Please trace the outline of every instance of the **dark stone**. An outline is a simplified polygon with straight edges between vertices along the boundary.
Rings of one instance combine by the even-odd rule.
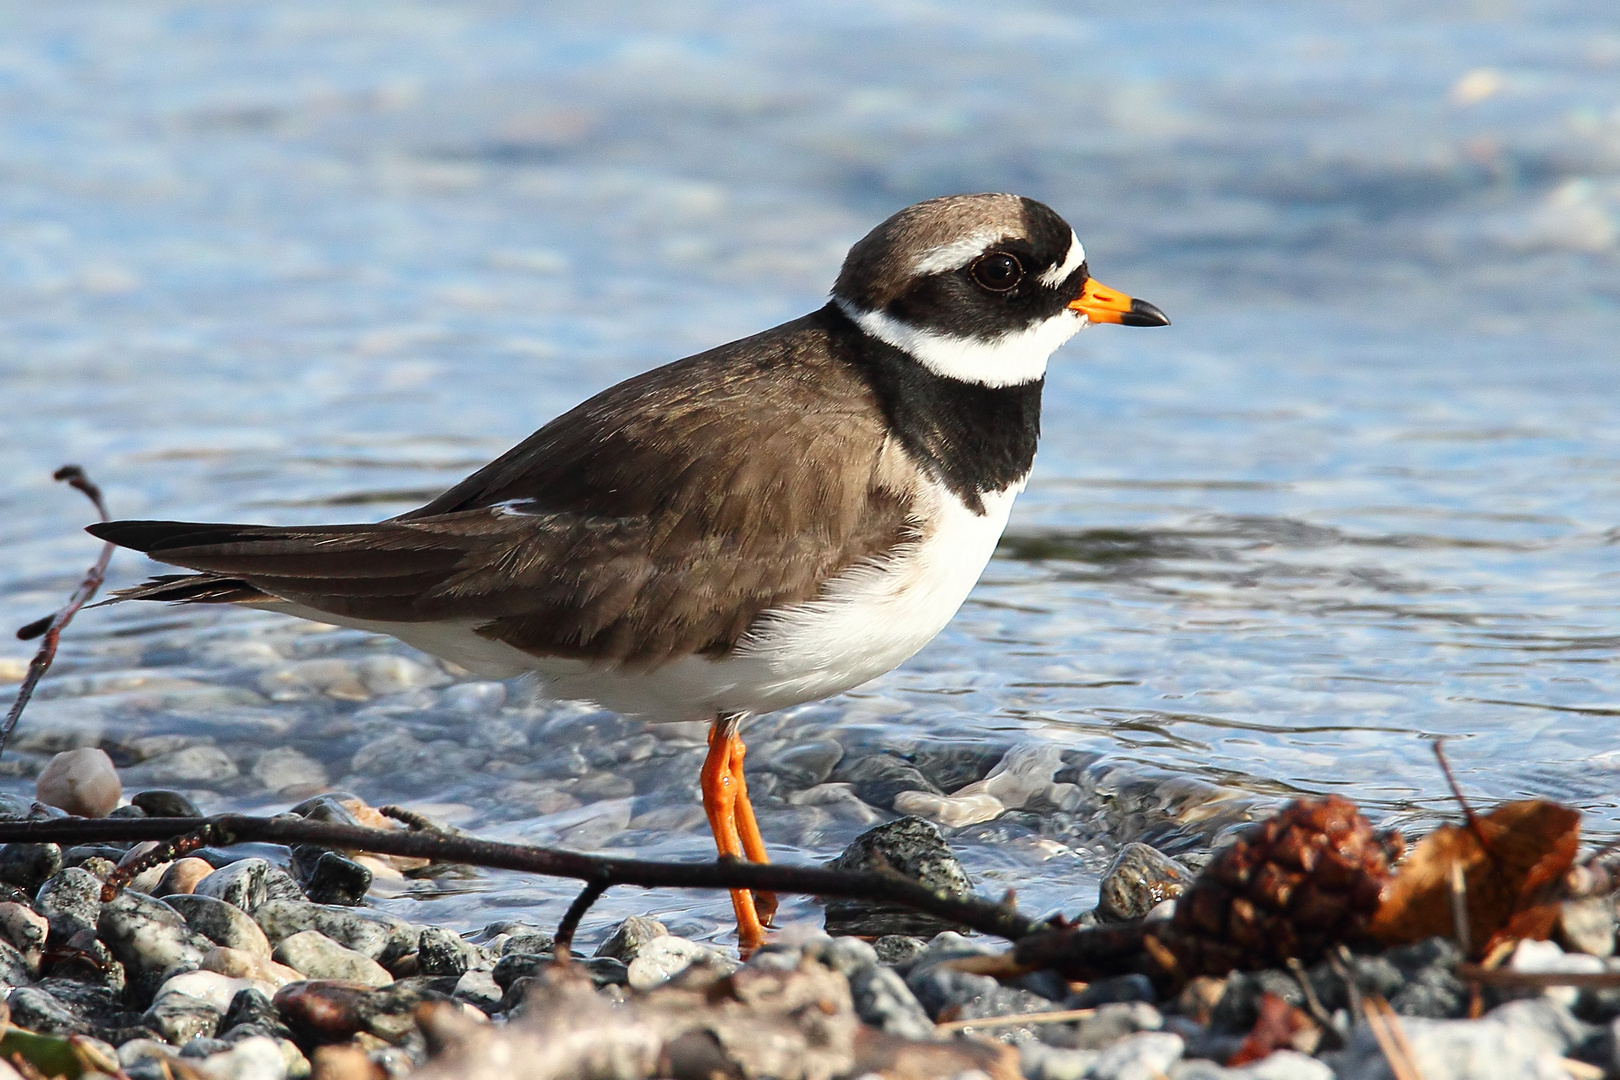
[[[592,980],[594,986],[598,989],[608,986],[628,986],[628,974],[626,966],[621,961],[605,957],[580,958],[576,957],[574,961]],[[511,1012],[522,1003],[530,988],[538,983],[542,977],[536,967],[535,974],[525,974],[518,977],[504,991],[500,1004],[491,1011]]]
[[[131,797],[130,804],[139,807],[148,817],[159,818],[185,817],[192,818],[205,816],[190,798],[180,792],[164,789],[153,789],[140,792]]]
[[[507,953],[498,960],[493,969],[492,976],[503,992],[509,992],[518,979],[537,975],[542,969],[551,964],[553,959],[550,953],[541,954],[533,953]]]
[[[305,886],[306,898],[315,903],[354,906],[362,904],[372,882],[372,872],[364,866],[335,852],[326,851],[316,860]]]
[[[843,759],[831,775],[831,780],[852,784],[856,794],[862,801],[886,810],[892,810],[895,796],[904,791],[912,790],[943,794],[942,790],[914,766],[887,754],[880,754]]]
[[[926,948],[926,942],[918,937],[891,934],[878,937],[873,944],[879,963],[893,968],[902,969],[908,966]]]
[[[218,1038],[198,1036],[191,1039],[183,1044],[179,1049],[178,1056],[192,1059],[205,1058],[216,1053],[227,1052],[232,1049],[232,1044]]]
[[[843,746],[831,740],[811,740],[791,745],[769,756],[766,767],[768,771],[777,775],[794,787],[807,788],[825,782],[844,756]]]
[[[940,742],[936,743],[921,743],[908,749],[905,756],[918,771],[945,792],[954,792],[967,785],[984,779],[1005,756],[1011,744],[999,743]]]
[[[1162,901],[1179,896],[1191,882],[1193,875],[1177,862],[1147,844],[1133,842],[1124,846],[1100,883],[1097,916],[1104,921],[1124,921],[1142,918]]]
[[[36,987],[21,987],[13,990],[7,1000],[10,1010],[10,1022],[18,1027],[43,1034],[53,1035],[84,1034],[90,1030],[89,1023],[67,1008],[48,992]]]
[[[465,942],[451,931],[435,927],[428,927],[422,931],[418,944],[417,959],[417,971],[421,976],[440,977],[452,976],[457,979],[471,967],[477,955],[476,947]],[[453,991],[455,983],[452,979],[452,985],[446,993]]]
[[[270,999],[258,990],[249,988],[239,991],[233,998],[220,1024],[220,1033],[227,1033],[245,1025],[255,1028],[256,1032],[284,1038],[290,1037],[290,1033]]]
[[[272,1002],[300,1045],[304,1047],[346,1041],[362,1031],[392,1043],[399,1043],[415,1030],[414,1011],[425,1002],[450,1002],[448,995],[416,986],[402,984],[378,989],[367,989],[354,984],[316,980],[292,983],[278,991]]]
[[[1152,1003],[1158,999],[1152,982],[1147,976],[1140,974],[1128,974],[1094,982],[1078,993],[1066,998],[1063,1008],[1072,1009],[1092,1008],[1109,1003],[1138,1001]]]
[[[656,919],[632,916],[623,921],[597,949],[595,955],[601,957],[611,957],[627,964],[632,960],[643,945],[657,937],[667,935],[668,931],[664,924]],[[546,948],[550,948],[549,941]]]
[[[830,868],[858,872],[892,869],[946,895],[962,896],[971,893],[971,884],[963,868],[935,825],[917,817],[906,817],[878,826],[859,836],[838,857],[827,864]],[[826,930],[833,935],[879,936],[893,934],[930,937],[941,930],[954,929],[955,925],[940,918],[891,905],[861,900],[829,899],[824,910]]]
[[[49,878],[63,868],[62,850],[55,844],[9,843],[0,848],[0,881],[20,889],[32,895]]]
[[[1471,993],[1452,971],[1437,967],[1429,967],[1415,972],[1408,977],[1405,985],[1390,1001],[1390,1006],[1398,1015],[1438,1019],[1460,1018],[1468,1012]]]
[[[1361,994],[1376,994],[1387,999],[1395,997],[1405,984],[1407,978],[1396,965],[1384,956],[1370,956],[1358,955],[1352,957],[1347,968]],[[1329,1012],[1350,1008],[1352,1002],[1345,981],[1329,962],[1323,961],[1309,970],[1308,977],[1319,1000]]]
[[[217,869],[197,883],[193,893],[222,900],[250,913],[269,901],[305,901],[303,890],[289,874],[261,858],[248,858],[236,861]]]
[[[1002,986],[995,978],[955,970],[940,964],[934,964],[921,971],[914,970],[906,979],[906,985],[931,1018],[937,1020],[948,1010],[950,1019],[974,1019],[1050,1011],[1059,1007],[1052,1001],[1029,992]]]
[[[102,905],[101,898],[102,880],[83,868],[64,868],[40,885],[34,901],[34,908],[48,920],[51,940],[64,942],[82,930],[95,930]]]
[[[1258,1019],[1260,998],[1267,992],[1275,994],[1291,1005],[1303,1006],[1306,1000],[1301,986],[1291,973],[1278,970],[1266,970],[1255,972],[1234,972],[1227,980],[1223,994],[1212,1010],[1210,1027],[1216,1031],[1233,1032],[1249,1032]]]
[[[107,818],[122,819],[143,819],[148,816],[142,808],[133,804],[129,804],[115,808],[107,814]]]

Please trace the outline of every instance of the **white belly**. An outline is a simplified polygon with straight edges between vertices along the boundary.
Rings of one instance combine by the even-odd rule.
[[[984,497],[985,514],[973,514],[947,489],[932,486],[919,498],[918,515],[933,524],[923,537],[877,562],[855,567],[826,583],[818,599],[765,613],[734,652],[725,658],[686,657],[649,669],[624,668],[579,660],[538,657],[477,634],[472,625],[389,623],[339,619],[291,604],[263,605],[295,615],[388,634],[422,650],[494,678],[535,672],[551,697],[592,701],[622,714],[658,721],[701,720],[726,712],[762,713],[841,693],[895,668],[931,641],[956,613],[983,571],[1005,527],[1021,482]]]

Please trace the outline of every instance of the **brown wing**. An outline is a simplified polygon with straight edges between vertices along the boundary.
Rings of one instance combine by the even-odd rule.
[[[911,536],[910,500],[917,475],[889,438],[877,403],[856,370],[838,359],[837,322],[817,315],[622,382],[550,423],[511,451],[418,511],[376,525],[288,528],[125,522],[95,528],[96,534],[207,575],[146,586],[135,595],[156,599],[242,600],[238,586],[344,617],[389,622],[471,620],[487,636],[534,653],[654,664],[675,655],[729,651],[763,610],[815,597],[826,577],[885,552]]]

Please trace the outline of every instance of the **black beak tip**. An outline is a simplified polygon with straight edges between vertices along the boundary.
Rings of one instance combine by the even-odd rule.
[[[1129,311],[1122,316],[1121,321],[1122,325],[1137,327],[1153,327],[1170,325],[1170,319],[1156,306],[1143,300],[1133,299]]]

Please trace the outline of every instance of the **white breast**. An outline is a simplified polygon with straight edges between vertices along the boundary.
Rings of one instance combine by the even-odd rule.
[[[495,678],[534,671],[554,698],[593,701],[622,714],[663,722],[707,719],[724,712],[762,713],[844,692],[894,668],[921,650],[950,621],[978,580],[1005,527],[1014,500],[1023,487],[1023,481],[983,497],[985,514],[974,514],[949,490],[931,483],[920,494],[915,508],[923,535],[879,560],[857,566],[826,583],[818,599],[764,613],[735,652],[726,658],[685,657],[649,670],[593,664],[578,660],[538,657],[478,635],[471,624],[387,624],[340,619],[292,605],[266,605],[300,616],[390,634],[418,648]]]

